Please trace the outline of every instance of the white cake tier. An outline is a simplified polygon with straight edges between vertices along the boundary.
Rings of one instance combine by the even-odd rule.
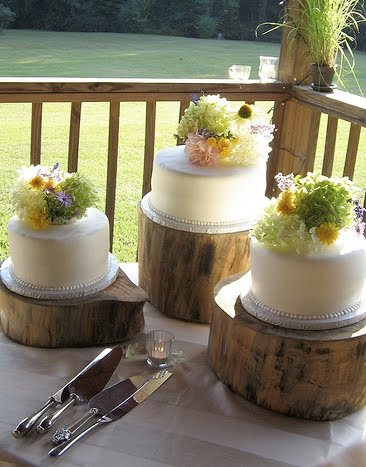
[[[331,323],[330,327],[336,327],[337,319],[342,326],[357,321],[365,315],[365,308],[364,299],[366,291],[366,239],[351,231],[342,234],[340,239],[325,252],[311,255],[283,254],[272,251],[258,243],[256,239],[250,239],[251,286],[250,291],[245,290],[242,294],[242,304],[249,312],[274,324],[283,325],[287,327],[317,329],[316,321],[325,322],[320,324],[319,328],[327,328],[327,319]],[[303,326],[295,321],[304,321]],[[306,327],[306,320],[312,325]]]
[[[194,225],[222,225],[239,224],[245,221],[256,219],[264,206],[266,182],[266,158],[260,158],[256,166],[252,167],[235,166],[223,164],[217,167],[202,167],[190,163],[184,153],[184,146],[177,146],[160,151],[154,159],[152,178],[152,187],[149,200],[150,208],[159,215],[180,223],[190,223]]]
[[[15,216],[9,221],[8,230],[11,266],[11,275],[20,283],[27,287],[45,289],[56,289],[77,288],[85,285],[89,285],[99,281],[108,274],[109,266],[109,224],[108,219],[104,213],[94,208],[89,208],[86,216],[72,223],[63,225],[51,225],[47,230],[33,230],[25,225]]]

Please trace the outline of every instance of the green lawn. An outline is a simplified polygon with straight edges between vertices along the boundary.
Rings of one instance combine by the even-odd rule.
[[[266,43],[208,40],[172,37],[101,33],[73,33],[6,30],[0,37],[0,76],[49,77],[198,78],[228,78],[227,71],[232,63],[252,65],[252,78],[257,78],[259,55],[279,55],[279,45]],[[142,103],[127,103],[121,105],[121,118],[115,237],[114,251],[120,261],[135,261],[137,242],[137,206],[141,193],[144,135],[145,107]],[[31,107],[27,104],[0,104],[0,184],[0,259],[8,256],[7,223],[12,214],[9,192],[16,177],[16,169],[29,161]],[[100,192],[99,208],[104,209],[108,131],[108,105],[97,103],[83,104],[80,143],[80,161],[79,170],[90,176]],[[43,114],[42,163],[51,165],[58,161],[65,169],[67,159],[70,104],[45,104]],[[177,104],[158,103],[156,151],[175,144],[173,134],[176,128],[178,109]],[[336,174],[341,175],[347,142],[345,129],[338,132]],[[358,72],[362,85],[366,90],[366,54],[357,54]],[[356,181],[364,186],[365,177],[365,154],[359,157]],[[363,131],[360,147],[366,147],[366,137]],[[319,144],[320,150],[324,145],[324,129]]]

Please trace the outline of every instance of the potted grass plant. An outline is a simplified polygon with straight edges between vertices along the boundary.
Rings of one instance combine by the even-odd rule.
[[[307,60],[310,64],[310,71],[312,75],[312,88],[318,91],[332,91],[334,86],[333,81],[334,75],[343,86],[343,77],[345,72],[351,73],[358,85],[358,81],[354,71],[355,63],[353,51],[356,43],[356,35],[359,31],[359,24],[366,21],[363,6],[363,0],[297,0],[292,3],[291,9],[286,6],[282,21],[277,23],[264,23],[260,26],[271,26],[263,34],[269,33],[279,28],[288,28],[288,38],[290,47],[298,41],[303,41],[303,48]]]

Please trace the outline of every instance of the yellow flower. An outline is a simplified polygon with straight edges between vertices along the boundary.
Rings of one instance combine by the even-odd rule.
[[[49,191],[52,192],[55,190],[56,186],[56,185],[54,181],[55,180],[49,179],[44,183],[44,188]]]
[[[209,146],[213,147],[217,147],[217,142],[216,138],[212,137],[208,137],[210,138],[207,138],[206,142]]]
[[[230,142],[224,138],[221,138],[218,142],[218,146],[220,153],[220,158],[223,159],[229,157],[230,153]]]
[[[31,210],[28,216],[28,220],[27,220],[30,226],[31,227],[36,230],[42,230],[46,229],[49,225],[50,223],[44,212],[37,210]]]
[[[37,190],[42,190],[44,187],[44,180],[41,175],[37,175],[35,176],[29,180],[29,184],[31,187],[33,189],[39,191]]]
[[[320,242],[328,246],[332,244],[337,240],[339,233],[337,228],[335,224],[333,223],[324,223],[322,224],[316,228],[316,234]]]
[[[277,210],[278,212],[284,216],[288,216],[292,214],[294,212],[296,205],[295,207],[294,198],[294,194],[293,192],[289,190],[284,190],[280,195],[278,199]]]

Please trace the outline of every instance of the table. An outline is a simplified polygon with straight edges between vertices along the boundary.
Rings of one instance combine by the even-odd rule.
[[[288,417],[263,409],[233,393],[217,379],[207,364],[207,344],[210,325],[192,323],[175,320],[162,314],[147,303],[144,310],[146,323],[144,332],[154,329],[167,329],[175,334],[174,350],[176,354],[172,377],[146,401],[117,422],[105,426],[76,445],[59,458],[49,458],[47,453],[52,445],[51,438],[54,430],[44,436],[32,431],[26,438],[16,439],[10,434],[20,420],[40,407],[48,397],[64,384],[100,352],[102,347],[43,349],[19,345],[0,335],[0,466],[49,466],[53,464],[68,467],[93,466],[160,467],[164,466],[231,467],[327,466],[358,467],[366,465],[366,407],[342,419],[331,422],[316,422]],[[138,344],[135,355],[125,355],[109,384],[113,384],[132,375],[148,371],[142,334],[131,343]],[[78,406],[73,413],[59,421],[55,428],[69,424],[86,411],[84,406]],[[137,264],[123,264],[122,268],[132,280],[137,281]]]

